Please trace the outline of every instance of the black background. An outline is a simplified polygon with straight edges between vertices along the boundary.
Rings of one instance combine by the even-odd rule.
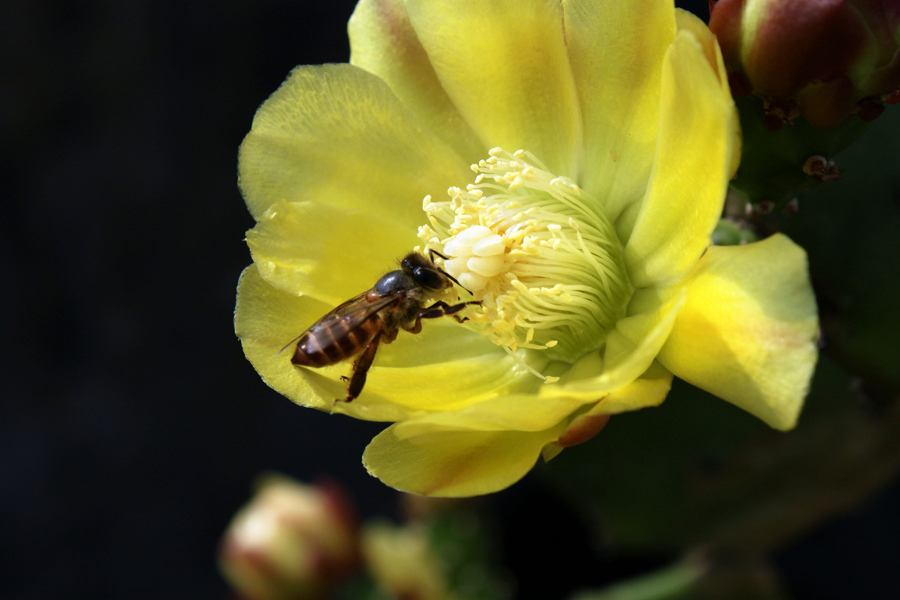
[[[267,388],[243,357],[231,325],[236,279],[249,260],[242,233],[253,225],[236,188],[236,151],[256,108],[297,64],[347,61],[346,23],[354,2],[224,1],[41,2],[14,0],[0,7],[4,64],[0,116],[4,206],[0,256],[3,275],[3,419],[0,425],[0,510],[4,545],[0,598],[222,598],[228,595],[215,566],[216,545],[223,529],[261,471],[278,470],[308,481],[328,476],[346,486],[363,514],[392,514],[394,493],[366,475],[359,461],[363,447],[380,426],[299,409]],[[881,528],[885,515],[896,515],[897,489],[872,499],[861,511],[826,526],[782,554],[778,560],[797,598],[843,597],[836,570],[848,565],[864,569],[869,555],[877,555],[876,566],[900,563],[895,541]],[[578,525],[531,480],[496,498],[508,540],[519,541],[539,510],[542,524],[528,535],[551,537]],[[593,579],[584,557],[589,542],[574,532],[568,555],[532,557],[509,551],[508,566],[530,584],[534,597],[550,597],[534,573],[566,577],[573,587]],[[614,564],[624,575],[640,564]]]

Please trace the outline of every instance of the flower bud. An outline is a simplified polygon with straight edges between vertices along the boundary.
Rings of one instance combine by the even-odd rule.
[[[714,245],[740,245],[750,243],[756,241],[757,237],[751,228],[745,224],[728,218],[724,218],[719,221],[711,237]]]
[[[413,598],[421,600],[443,600],[450,597],[447,584],[439,558],[431,549],[427,530],[419,524],[413,524],[401,527],[383,523],[372,523],[365,526],[362,536],[362,552],[367,568],[379,587],[393,598]]]
[[[710,28],[717,36],[736,92],[752,92],[766,99],[768,115],[787,123],[800,113],[815,126],[832,128],[853,112],[868,120],[876,117],[900,86],[900,59],[897,54],[900,37],[900,0],[718,0],[711,11]]]
[[[333,486],[309,486],[296,483],[284,477],[270,476],[263,481],[253,499],[233,519],[226,532],[220,551],[220,566],[225,577],[243,598],[251,600],[313,599],[326,597],[329,590],[350,571],[357,560],[357,535],[355,522],[339,489]]]

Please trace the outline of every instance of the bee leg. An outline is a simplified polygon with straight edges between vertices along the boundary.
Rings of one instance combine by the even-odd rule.
[[[415,320],[412,325],[403,328],[413,334],[420,332],[422,328],[421,319],[427,319],[438,318],[442,316],[453,316],[454,319],[461,323],[465,322],[467,318],[453,314],[458,312],[469,305],[477,305],[482,303],[479,301],[471,301],[450,305],[443,301],[438,301],[418,313]]]
[[[421,312],[416,317],[415,321],[411,325],[407,326],[403,326],[403,329],[413,334],[417,334],[421,332],[422,328],[421,319],[423,318]],[[429,317],[424,317],[425,318]]]
[[[372,364],[381,338],[381,334],[377,334],[363,350],[359,357],[354,361],[352,374],[349,380],[348,391],[345,401],[349,402],[359,396],[365,384],[368,371]]]
[[[436,318],[442,316],[452,316],[457,321],[461,323],[465,322],[467,318],[454,315],[469,305],[480,305],[482,301],[468,301],[450,305],[443,301],[437,301],[419,314],[419,318]]]

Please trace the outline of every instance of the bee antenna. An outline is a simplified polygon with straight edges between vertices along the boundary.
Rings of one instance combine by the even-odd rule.
[[[435,268],[441,273],[453,282],[458,286],[463,289],[470,294],[474,296],[473,292],[464,286],[454,277],[448,273],[444,270],[440,268],[435,265]],[[429,247],[428,251],[431,262],[434,263],[434,257],[435,255],[446,261],[449,260],[449,257]]]
[[[436,255],[441,258],[445,260],[449,260],[449,257],[431,248],[429,248],[429,258],[433,263],[434,261],[434,256]]]
[[[455,283],[455,284],[463,289],[471,295],[474,296],[473,292],[464,286],[454,277],[442,269],[438,268],[438,269],[442,274]]]

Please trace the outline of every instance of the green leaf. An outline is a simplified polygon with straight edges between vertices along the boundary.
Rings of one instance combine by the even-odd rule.
[[[570,600],[718,600],[724,598],[731,600],[786,600],[787,596],[774,573],[766,563],[755,560],[722,561],[696,555],[659,570],[594,591],[585,591],[575,596]]]

